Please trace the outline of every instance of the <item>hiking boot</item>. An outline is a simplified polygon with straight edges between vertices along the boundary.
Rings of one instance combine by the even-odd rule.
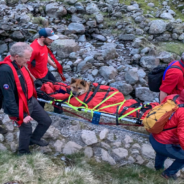
[[[161,175],[163,178],[168,179],[177,180],[177,178],[176,174],[172,175],[168,175],[163,172]]]
[[[0,134],[6,134],[7,132],[7,130],[1,127],[0,128]]]
[[[31,139],[30,142],[29,146],[30,145],[37,145],[43,147],[48,145],[49,143],[47,141],[43,140],[39,139],[41,140],[37,140]]]

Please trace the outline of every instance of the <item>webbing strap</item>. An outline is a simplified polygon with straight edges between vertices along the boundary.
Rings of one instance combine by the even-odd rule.
[[[88,91],[84,99],[84,103],[86,103],[86,100],[92,88],[92,84],[91,83]]]
[[[49,54],[55,63],[57,67],[58,72],[60,76],[63,81],[66,81],[66,79],[63,74],[63,67],[62,66],[57,60],[50,49],[47,47],[48,51]]]
[[[136,111],[142,108],[142,106],[139,107],[133,110],[122,116],[117,119],[119,120],[123,118]]]
[[[91,101],[98,91],[100,87],[99,83],[98,85],[93,93],[90,97],[85,103],[87,104]]]
[[[14,77],[15,81],[18,94],[19,98],[19,119],[17,123],[20,126],[23,122],[23,113],[25,109],[25,112],[29,115],[28,105],[27,104],[27,100],[23,91],[22,88],[18,75],[16,70],[12,64],[11,62],[0,62],[0,64],[5,64],[9,65],[9,66],[12,70]]]
[[[109,87],[102,101],[104,101],[107,97],[111,89],[110,87]],[[100,106],[100,105],[96,108],[97,110]]]

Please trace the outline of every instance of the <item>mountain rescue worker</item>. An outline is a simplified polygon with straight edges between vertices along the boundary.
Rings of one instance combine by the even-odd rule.
[[[183,53],[180,61],[173,64],[172,66],[179,66],[181,69],[174,68],[167,70],[164,81],[163,79],[160,88],[160,103],[167,95],[176,94],[180,94],[181,92],[184,88],[184,53]]]
[[[19,144],[18,153],[19,155],[26,154],[30,154],[29,145],[35,144],[41,146],[47,146],[48,144],[47,142],[41,139],[51,124],[51,120],[47,113],[45,112],[36,99],[36,93],[33,81],[28,70],[26,69],[25,65],[30,59],[32,53],[32,49],[27,43],[20,42],[13,44],[10,50],[10,56],[7,56],[4,60],[4,62],[0,62],[0,90],[2,91],[3,99],[2,105],[5,113],[9,115],[11,119],[12,119],[18,124],[20,132],[19,139]],[[32,126],[31,122],[34,119],[39,123],[32,134]]]
[[[52,66],[57,69],[62,78],[63,81],[65,81],[65,79],[62,72],[62,67],[58,62],[50,50],[47,46],[51,45],[51,43],[55,40],[59,38],[58,36],[54,34],[53,30],[50,28],[41,28],[39,32],[39,38],[34,40],[31,44],[30,46],[34,49],[33,50],[29,63],[28,61],[28,67],[33,76],[37,79],[39,79],[42,81],[51,81],[56,82],[56,79],[53,74],[49,71],[47,67],[47,63],[48,63]],[[55,107],[54,108],[54,112],[61,113],[62,113],[62,108],[61,110]],[[40,103],[43,108],[45,104],[46,103],[41,102]],[[54,61],[54,63],[51,59],[50,56],[51,56]]]
[[[168,156],[170,158],[175,159],[175,160],[170,167],[163,171],[162,176],[163,177],[167,179],[171,178],[172,179],[176,180],[177,179],[176,174],[178,171],[184,167],[184,108],[180,106],[176,111],[171,117],[165,125],[164,127],[164,131],[161,132],[157,134],[151,134],[150,137],[150,144],[151,142],[153,148],[156,152],[155,163],[155,170],[159,170],[164,168],[164,163]],[[184,104],[184,90],[182,90],[179,96],[176,100],[177,104]],[[167,99],[174,99],[172,98],[176,95],[170,95],[166,97],[165,97],[163,101],[163,103],[167,101]]]

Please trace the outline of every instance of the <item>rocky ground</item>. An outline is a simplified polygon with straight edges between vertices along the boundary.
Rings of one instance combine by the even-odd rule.
[[[90,81],[109,85],[117,88],[126,96],[131,97],[136,97],[143,101],[158,101],[157,94],[148,90],[146,73],[159,64],[168,64],[171,60],[178,59],[183,50],[182,43],[184,39],[183,8],[183,3],[179,1],[131,1],[107,0],[93,1],[89,0],[83,1],[71,0],[57,1],[0,0],[0,52],[1,58],[5,57],[8,53],[10,46],[17,41],[26,41],[31,42],[36,38],[38,30],[43,27],[51,26],[61,39],[55,41],[51,47],[57,57],[64,68],[64,72],[68,82],[73,77],[77,78],[81,77]],[[164,46],[163,42],[167,42]],[[173,52],[166,52],[168,50]],[[58,74],[53,72],[56,76]]]
[[[141,0],[137,1],[121,0],[75,0],[53,1],[5,0],[0,0],[0,58],[2,59],[8,54],[10,46],[17,41],[23,41],[32,42],[37,36],[38,30],[43,27],[52,27],[56,33],[60,38],[52,43],[51,48],[64,68],[64,73],[69,84],[71,77],[77,78],[81,77],[86,80],[112,86],[117,88],[124,94],[126,98],[137,98],[144,102],[153,101],[158,101],[158,94],[150,91],[147,82],[147,73],[159,64],[163,64],[167,65],[171,60],[180,59],[180,56],[184,49],[183,43],[184,41],[184,3],[178,0],[173,1],[165,0],[167,1]],[[103,128],[105,126],[87,125],[77,120],[73,121],[59,119],[56,117],[52,117],[54,123],[45,136],[50,143],[48,147],[41,149],[45,153],[51,153],[56,154],[60,153],[69,154],[81,151],[88,157],[93,157],[99,162],[106,161],[113,165],[116,164],[122,165],[132,163],[142,164],[152,168],[153,164],[154,152],[149,144],[148,139],[140,136],[125,132]],[[18,129],[12,125],[8,117],[1,112],[0,119],[9,131],[6,136],[0,135],[0,150],[7,150],[16,151],[18,134]],[[173,161],[169,160],[166,164],[166,168]],[[57,72],[52,73],[60,80]],[[49,67],[51,71],[54,69]]]

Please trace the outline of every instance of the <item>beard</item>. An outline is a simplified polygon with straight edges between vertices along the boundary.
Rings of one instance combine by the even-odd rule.
[[[44,45],[49,46],[50,44],[46,41],[46,37],[44,41],[43,40]]]

